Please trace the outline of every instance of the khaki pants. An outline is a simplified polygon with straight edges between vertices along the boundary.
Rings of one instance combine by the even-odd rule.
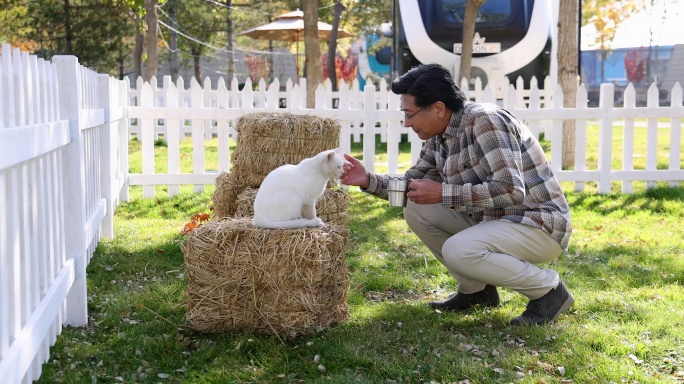
[[[547,233],[539,229],[520,224],[495,220],[487,221],[477,224],[465,213],[452,210],[444,207],[440,204],[421,205],[408,201],[404,214],[407,224],[458,282],[458,291],[467,294],[478,292],[488,285],[503,287],[519,292],[532,300],[539,298],[557,286],[559,282],[559,274],[553,270],[540,268],[534,264],[546,263],[555,260],[563,251],[559,244]]]

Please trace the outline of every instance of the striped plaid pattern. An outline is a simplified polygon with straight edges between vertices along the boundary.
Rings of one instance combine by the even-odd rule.
[[[426,140],[418,162],[405,173],[405,179],[419,179],[428,178],[442,183],[442,205],[468,213],[475,221],[499,220],[527,225],[547,231],[565,250],[572,230],[569,206],[558,181],[554,176],[541,146],[525,125],[507,111],[495,105],[467,102],[463,110],[453,114],[445,133]],[[372,175],[367,192],[386,199],[388,176]]]

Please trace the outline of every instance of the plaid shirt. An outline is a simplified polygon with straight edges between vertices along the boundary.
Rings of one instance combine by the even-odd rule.
[[[417,163],[405,172],[404,179],[431,179],[442,183],[442,205],[468,214],[477,222],[496,220],[518,223],[541,229],[550,234],[565,250],[572,230],[569,206],[558,181],[553,174],[541,146],[525,125],[507,111],[492,104],[466,102],[463,110],[453,114],[445,132],[426,141]],[[371,174],[369,188],[365,191],[387,200],[388,176]]]

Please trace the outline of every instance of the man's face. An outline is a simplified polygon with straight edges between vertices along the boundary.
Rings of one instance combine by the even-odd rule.
[[[415,104],[415,96],[407,94],[401,94],[401,110],[405,116],[404,125],[411,128],[418,136],[422,140],[426,140],[432,137],[443,133],[446,128],[446,125],[439,118],[434,104],[424,109],[419,108]]]

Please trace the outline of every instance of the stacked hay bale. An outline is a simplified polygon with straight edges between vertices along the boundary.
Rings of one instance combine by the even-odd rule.
[[[232,168],[230,173],[223,173],[217,178],[216,189],[213,199],[215,216],[217,220],[234,217],[245,217],[253,215],[251,208],[258,188],[266,176],[274,169],[285,164],[297,164],[302,160],[313,156],[323,151],[335,148],[339,145],[340,127],[334,120],[312,116],[295,115],[287,113],[254,113],[244,115],[237,120],[236,129],[238,133],[237,146],[231,157]],[[317,204],[317,212],[325,212],[326,216],[320,216],[325,223],[347,224],[348,220],[346,213],[348,205],[347,194],[333,189],[335,183],[331,181],[324,195]],[[238,205],[238,201],[246,201],[250,203]]]
[[[255,113],[242,116],[235,125],[238,132],[237,147],[231,159],[233,165],[230,173],[223,173],[218,177],[214,197],[214,214],[217,221],[203,224],[181,244],[188,273],[188,309],[186,317],[190,327],[199,331],[254,330],[278,334],[288,334],[319,330],[343,320],[348,314],[346,301],[348,275],[344,256],[349,242],[348,216],[349,195],[331,182],[317,204],[317,214],[327,225],[323,227],[274,230],[254,227],[252,223],[253,203],[261,183],[271,170],[285,164],[298,164],[301,160],[338,146],[340,128],[333,120],[316,117],[277,113]]]

